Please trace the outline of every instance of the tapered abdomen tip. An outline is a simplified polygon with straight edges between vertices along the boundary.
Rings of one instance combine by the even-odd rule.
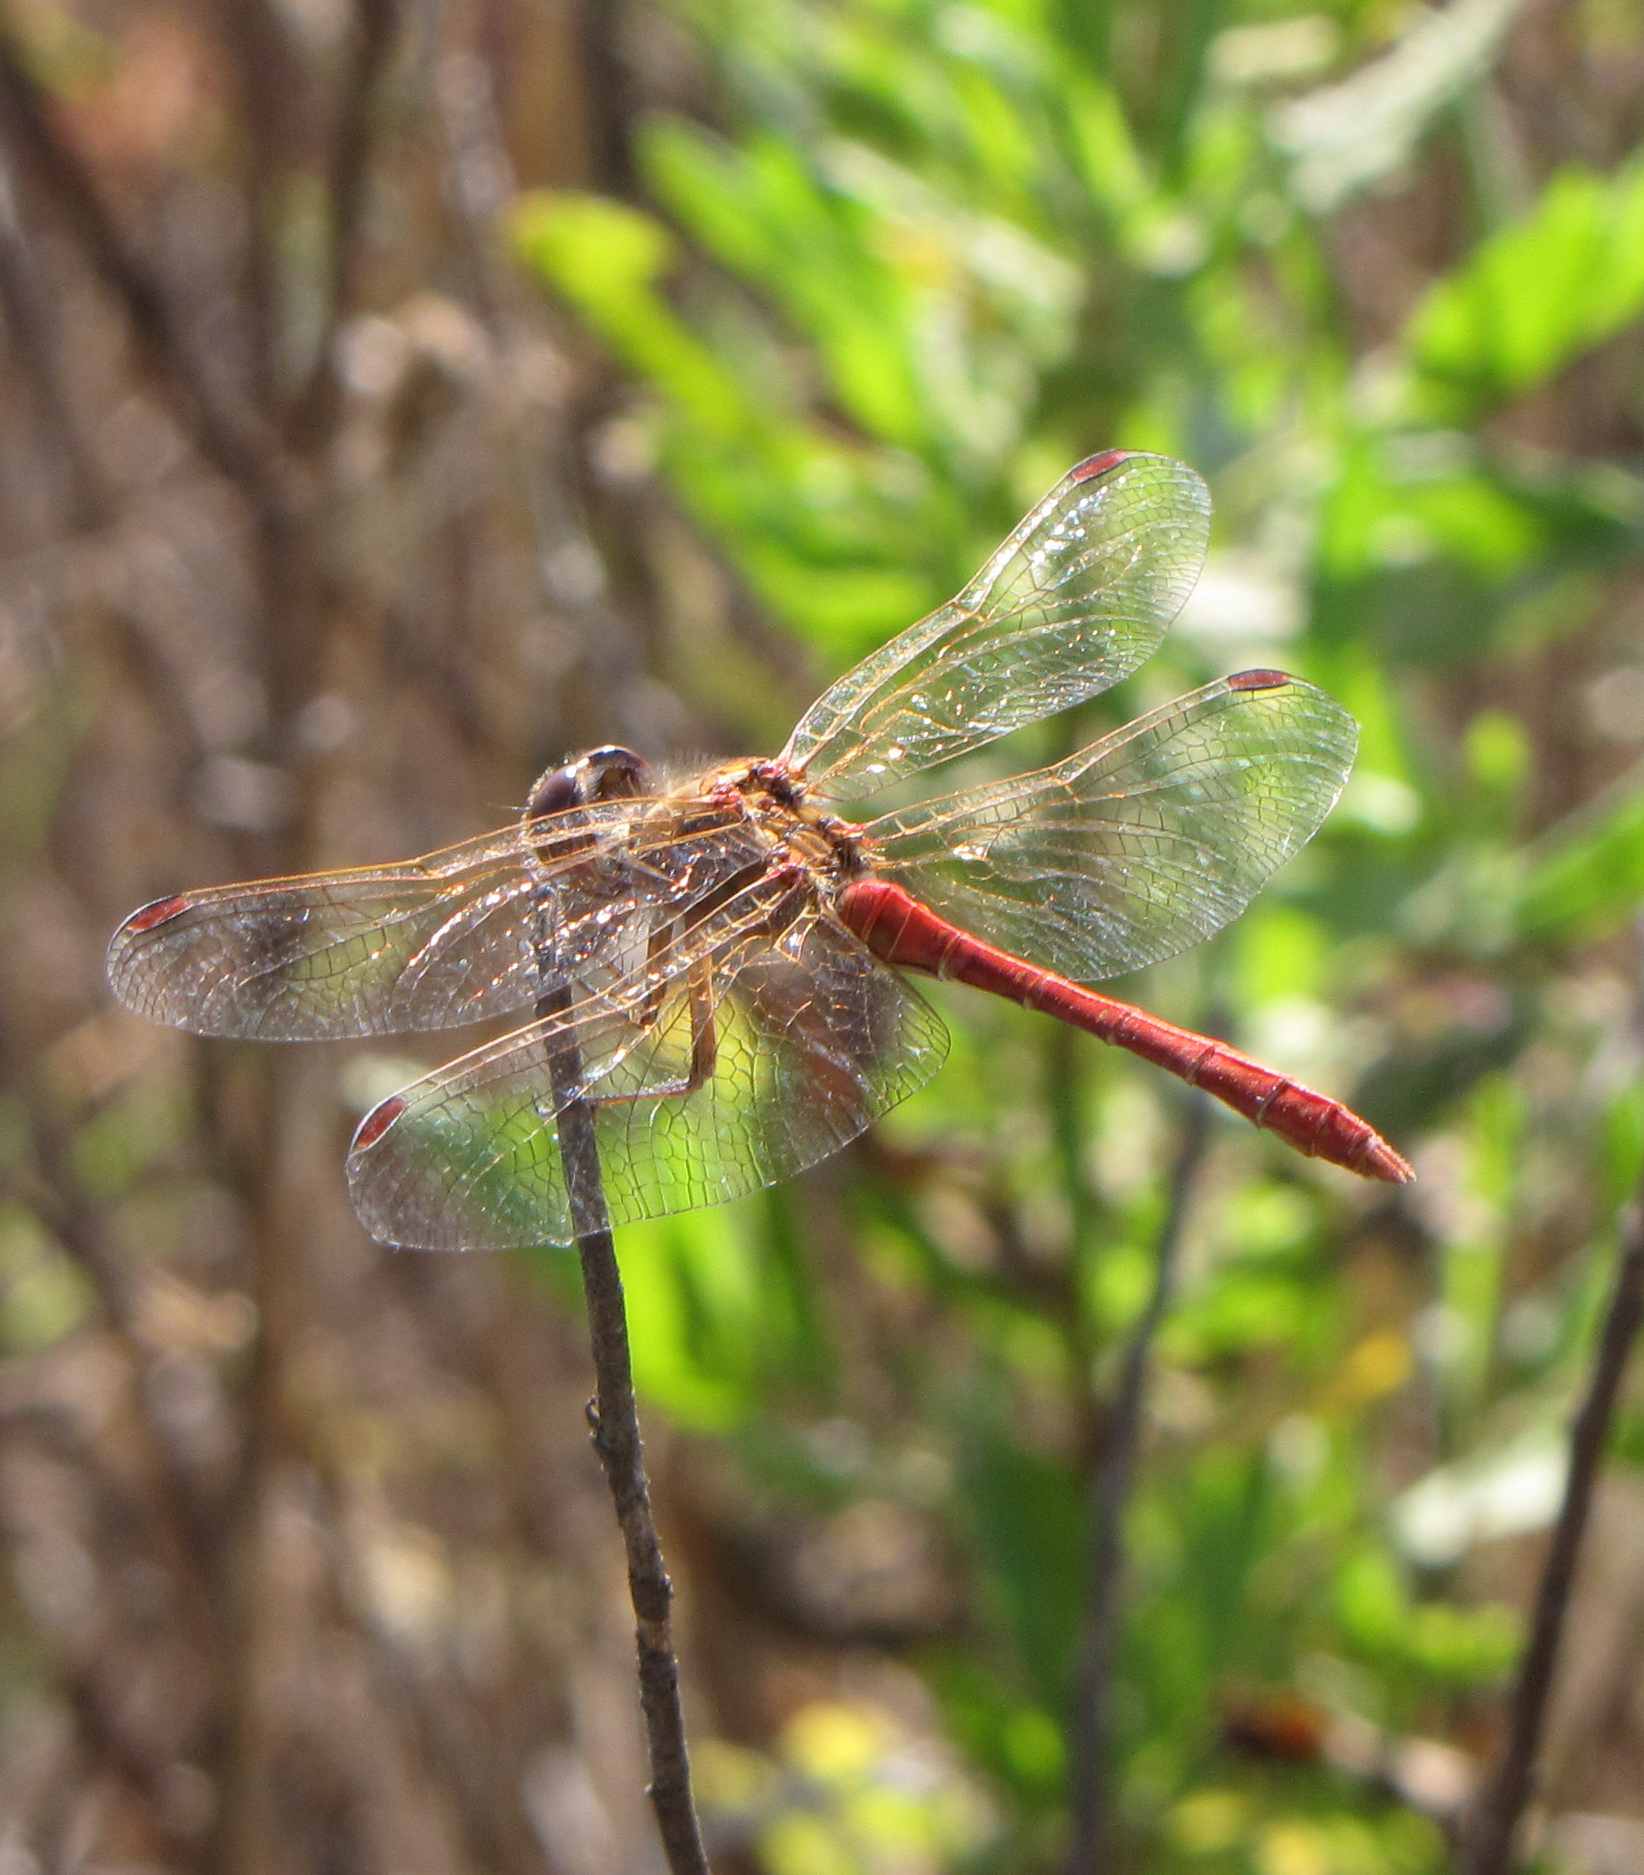
[[[1373,1136],[1360,1160],[1351,1168],[1364,1175],[1395,1184],[1408,1184],[1416,1181],[1415,1169],[1398,1151],[1378,1136]]]

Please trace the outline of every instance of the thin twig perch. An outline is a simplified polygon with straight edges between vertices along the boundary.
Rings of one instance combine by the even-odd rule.
[[[1091,1475],[1088,1498],[1090,1511],[1086,1613],[1074,1701],[1072,1769],[1073,1843],[1068,1862],[1069,1875],[1096,1875],[1112,1866],[1111,1843],[1113,1816],[1110,1716],[1112,1681],[1120,1625],[1123,1521],[1130,1494],[1140,1436],[1152,1346],[1171,1299],[1183,1222],[1209,1137],[1209,1101],[1197,1097],[1191,1103],[1156,1248],[1155,1279],[1148,1303],[1132,1334],[1106,1428],[1102,1454]]]
[[[693,1797],[677,1665],[671,1637],[671,1587],[651,1509],[634,1391],[622,1285],[610,1227],[591,1106],[574,1095],[581,1081],[581,1058],[575,1039],[557,1041],[549,1061],[561,1155],[583,1277],[596,1379],[596,1396],[589,1406],[589,1420],[623,1536],[636,1629],[639,1686],[650,1762],[650,1796],[671,1875],[708,1875],[708,1865]],[[538,1017],[560,1016],[571,1004],[570,989],[559,987],[538,1000]]]
[[[1569,1469],[1564,1496],[1537,1591],[1530,1634],[1511,1697],[1507,1734],[1498,1765],[1483,1785],[1465,1832],[1462,1875],[1506,1875],[1513,1865],[1514,1846],[1525,1811],[1532,1798],[1559,1647],[1596,1480],[1631,1346],[1644,1319],[1644,1197],[1643,1193],[1625,1228],[1618,1268],[1588,1388],[1571,1428]]]

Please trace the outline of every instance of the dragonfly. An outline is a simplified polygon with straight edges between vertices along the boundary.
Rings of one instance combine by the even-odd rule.
[[[1160,455],[1112,450],[1083,460],[1025,517],[958,596],[869,655],[806,710],[781,753],[672,774],[623,747],[601,746],[542,775],[512,825],[403,863],[192,890],[156,899],[128,917],[111,939],[107,971],[117,999],[140,1015],[202,1035],[296,1042],[429,1031],[514,1015],[524,1022],[379,1102],[359,1123],[346,1163],[351,1196],[366,1230],[388,1244],[450,1250],[570,1243],[579,1232],[559,1137],[571,1106],[591,1117],[607,1211],[617,1225],[719,1203],[795,1175],[836,1152],[930,1079],[948,1054],[947,1029],[914,980],[947,978],[1045,1013],[1172,1072],[1305,1154],[1391,1184],[1413,1178],[1409,1162],[1349,1107],[1202,1035],[1088,986],[1166,959],[1222,929],[1322,823],[1346,783],[1357,745],[1354,719],[1321,689],[1276,669],[1243,670],[1166,703],[1052,765],[869,817],[847,818],[881,790],[1104,692],[1154,653],[1198,578],[1208,545],[1209,492],[1194,470]]]

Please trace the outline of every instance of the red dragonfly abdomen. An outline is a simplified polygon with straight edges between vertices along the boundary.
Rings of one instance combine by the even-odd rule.
[[[1415,1176],[1408,1162],[1351,1109],[1245,1057],[1221,1041],[1176,1026],[1002,950],[947,922],[897,884],[873,877],[851,883],[835,905],[841,920],[881,958],[895,965],[970,985],[1054,1016],[1149,1061],[1204,1089],[1258,1126],[1271,1130],[1304,1155],[1321,1158],[1364,1176],[1402,1184]]]

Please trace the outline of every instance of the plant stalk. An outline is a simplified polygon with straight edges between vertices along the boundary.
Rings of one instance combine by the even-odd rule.
[[[577,1096],[583,1074],[580,1050],[574,1037],[555,1042],[549,1061],[559,1142],[576,1245],[581,1262],[597,1388],[586,1409],[593,1441],[605,1473],[626,1550],[630,1596],[635,1615],[639,1689],[651,1771],[648,1790],[671,1875],[710,1875],[693,1795],[676,1656],[671,1635],[672,1590],[652,1512],[635,1397],[623,1292],[606,1203],[591,1105]],[[538,1000],[538,1017],[559,1016],[570,1007],[571,990],[560,986]]]
[[[1598,1473],[1630,1351],[1644,1318],[1644,1198],[1642,1194],[1624,1229],[1618,1267],[1588,1387],[1571,1427],[1569,1468],[1564,1495],[1537,1590],[1530,1633],[1511,1696],[1507,1734],[1498,1763],[1483,1784],[1465,1829],[1461,1875],[1509,1875],[1524,1814],[1533,1797],[1555,1668]]]

